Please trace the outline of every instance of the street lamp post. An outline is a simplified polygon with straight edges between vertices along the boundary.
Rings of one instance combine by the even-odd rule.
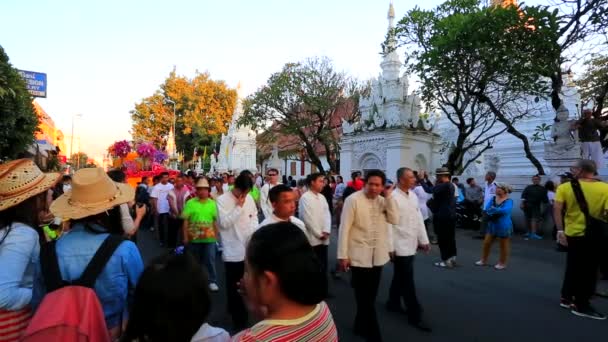
[[[71,159],[74,153],[73,152],[74,131],[74,120],[76,117],[81,118],[82,116],[82,114],[78,113],[79,114],[74,114],[72,117],[71,135],[70,144],[70,154],[69,158]]]

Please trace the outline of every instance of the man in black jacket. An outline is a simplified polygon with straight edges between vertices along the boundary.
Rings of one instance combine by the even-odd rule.
[[[441,257],[441,261],[435,263],[435,266],[443,268],[453,268],[456,264],[456,257],[457,251],[455,237],[456,200],[455,193],[456,189],[454,184],[450,181],[451,176],[450,172],[447,168],[443,167],[436,170],[435,174],[437,178],[436,183],[432,190],[433,196],[429,207],[433,213],[433,224],[435,232],[437,236]]]

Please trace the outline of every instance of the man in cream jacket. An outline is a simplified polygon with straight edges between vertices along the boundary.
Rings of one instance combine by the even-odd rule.
[[[393,193],[393,198],[398,205],[399,219],[398,224],[390,225],[390,232],[393,245],[392,259],[394,267],[394,271],[387,304],[388,311],[403,313],[404,311],[401,305],[402,298],[406,305],[409,324],[420,330],[428,332],[432,330],[422,321],[422,309],[417,299],[414,278],[414,257],[418,248],[427,252],[431,249],[425,226],[423,216],[419,207],[418,198],[412,189],[416,186],[416,178],[412,170],[408,168],[399,168],[396,175],[398,182],[397,188]]]
[[[352,286],[354,290],[357,307],[357,311],[354,325],[356,334],[365,338],[369,341],[382,341],[381,335],[376,313],[375,304],[383,266],[390,260],[389,253],[393,250],[389,232],[389,224],[399,224],[399,215],[397,205],[392,197],[393,186],[385,188],[386,178],[384,172],[377,170],[372,170],[367,173],[364,189],[353,194],[347,198],[344,204],[339,232],[338,251],[338,257],[340,265],[343,270],[352,269]],[[380,196],[384,190],[384,197]]]

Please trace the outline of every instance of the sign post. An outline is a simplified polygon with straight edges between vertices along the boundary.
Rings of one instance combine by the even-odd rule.
[[[26,83],[26,87],[28,91],[32,96],[36,97],[47,98],[47,75],[44,73],[35,72],[22,70],[18,70],[18,71]]]

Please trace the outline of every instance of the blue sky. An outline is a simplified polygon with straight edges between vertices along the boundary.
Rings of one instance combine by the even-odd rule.
[[[98,1],[2,0],[0,7],[0,42],[16,68],[48,73],[48,98],[38,100],[66,135],[70,134],[72,114],[82,113],[83,117],[76,122],[76,136],[81,136],[81,150],[98,157],[108,145],[119,139],[129,139],[131,123],[129,112],[140,99],[152,94],[175,66],[178,73],[190,76],[197,70],[210,72],[212,78],[225,80],[233,88],[241,80],[246,94],[251,93],[286,62],[298,61],[313,56],[329,56],[337,68],[363,80],[379,74],[380,46],[387,29],[387,12],[389,0],[278,0],[120,1],[114,0]],[[397,20],[416,4],[412,1],[395,0]],[[436,6],[441,0],[427,0],[420,4],[424,9]]]

